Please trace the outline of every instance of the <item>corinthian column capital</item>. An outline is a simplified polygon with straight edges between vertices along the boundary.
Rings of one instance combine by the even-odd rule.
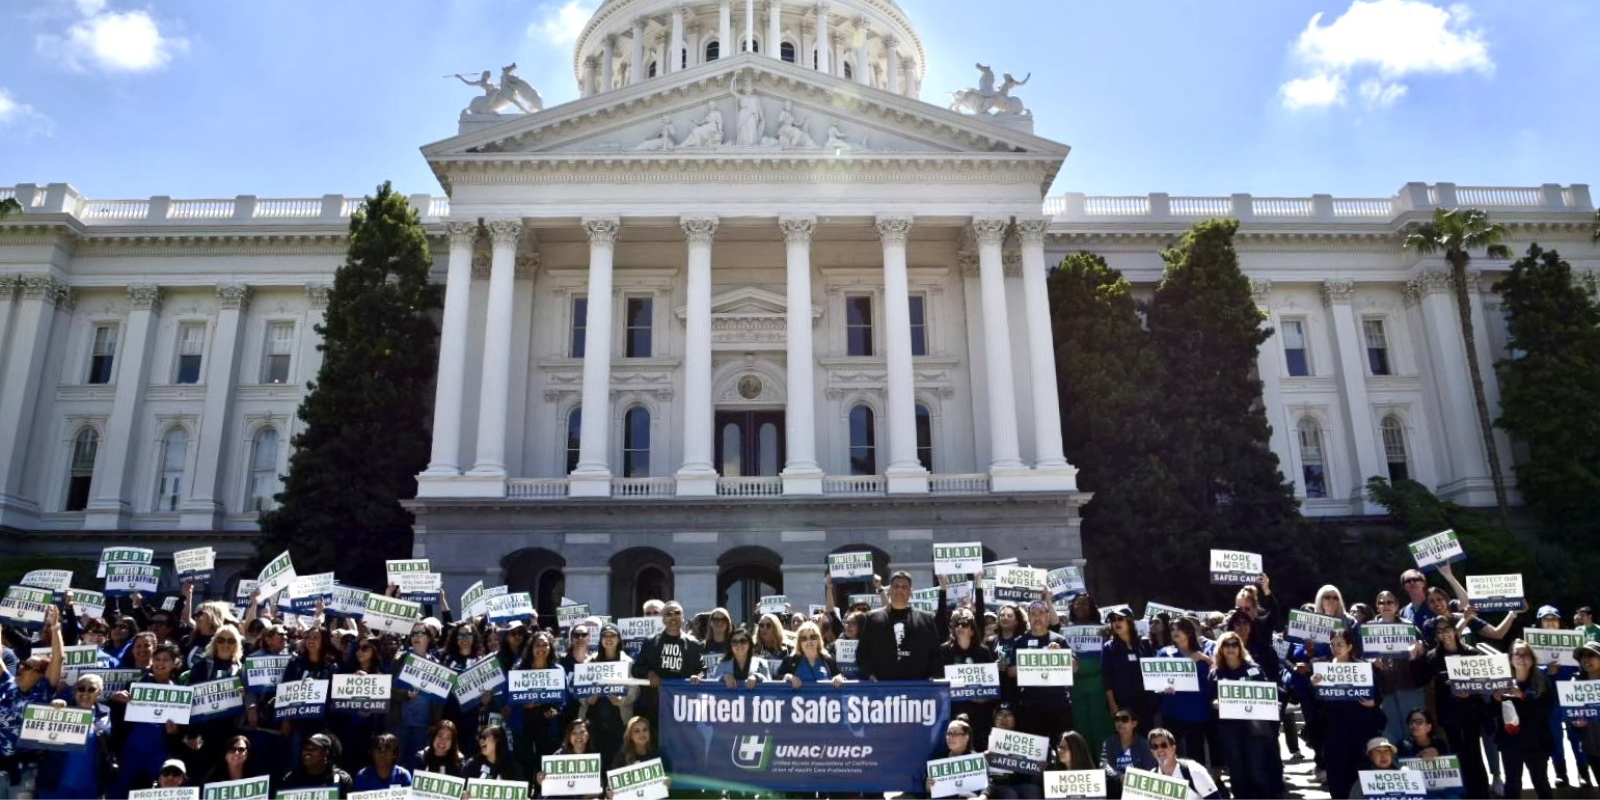
[[[779,218],[778,223],[787,244],[810,244],[817,225],[817,218],[813,215],[804,215],[802,216],[785,216]]]
[[[1042,245],[1050,222],[1048,217],[1030,217],[1016,219],[1016,230],[1019,241],[1025,245]]]
[[[600,218],[586,218],[581,222],[590,240],[592,246],[613,247],[617,236],[620,231],[620,219],[615,217],[604,217]]]
[[[486,223],[493,246],[498,248],[504,246],[515,247],[523,233],[523,223],[518,219],[493,219]]]
[[[1005,218],[993,217],[978,217],[973,219],[972,228],[975,237],[980,244],[987,245],[1002,245],[1009,225],[1009,220]]]
[[[880,238],[885,245],[895,245],[904,246],[907,242],[914,223],[913,217],[909,216],[885,215],[876,218],[875,225]]]
[[[680,219],[680,226],[690,244],[710,244],[714,238],[719,224],[719,218],[712,216],[685,216]]]
[[[447,228],[451,247],[469,246],[473,244],[477,236],[479,228],[477,222],[449,222]]]

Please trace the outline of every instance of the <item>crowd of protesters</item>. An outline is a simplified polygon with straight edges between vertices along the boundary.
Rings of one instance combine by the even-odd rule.
[[[836,609],[831,578],[815,613],[764,613],[742,621],[722,607],[689,614],[677,601],[651,600],[638,613],[661,618],[660,630],[629,654],[617,624],[596,616],[557,630],[532,619],[496,624],[481,616],[455,621],[442,591],[406,637],[371,632],[360,620],[331,617],[319,602],[313,617],[285,616],[255,593],[239,607],[225,601],[196,602],[188,584],[170,611],[131,596],[131,609],[114,602],[101,617],[86,616],[67,590],[38,630],[7,626],[0,676],[0,798],[126,798],[130,791],[269,776],[274,790],[332,786],[344,793],[409,785],[416,771],[527,782],[538,797],[544,756],[594,753],[609,770],[656,758],[657,689],[663,681],[716,682],[732,686],[943,679],[946,665],[997,663],[1001,680],[998,699],[953,702],[943,749],[928,758],[984,753],[996,728],[1047,736],[1054,747],[1042,769],[1104,770],[1112,798],[1130,767],[1182,778],[1193,797],[1286,797],[1284,740],[1295,763],[1314,757],[1317,777],[1333,797],[1360,797],[1359,771],[1397,768],[1398,759],[1459,756],[1463,787],[1429,792],[1434,797],[1518,797],[1525,773],[1540,797],[1549,797],[1552,759],[1557,786],[1593,787],[1590,759],[1600,754],[1600,725],[1564,721],[1555,701],[1557,680],[1600,679],[1600,630],[1585,607],[1566,620],[1551,606],[1538,609],[1536,626],[1585,631],[1576,669],[1544,662],[1512,631],[1516,610],[1495,626],[1478,616],[1448,564],[1438,570],[1442,587],[1414,569],[1399,576],[1401,592],[1380,591],[1371,604],[1348,603],[1337,587],[1324,585],[1304,608],[1344,621],[1329,641],[1305,645],[1283,639],[1287,606],[1265,574],[1241,589],[1227,612],[1160,614],[1137,620],[1124,605],[1103,610],[1088,592],[1067,599],[1060,611],[1047,590],[1028,602],[986,602],[979,573],[971,593],[951,603],[942,575],[936,612],[912,607],[913,578],[902,571],[872,583],[877,602]],[[387,711],[327,712],[322,718],[277,719],[273,689],[250,688],[238,713],[187,726],[126,721],[127,687],[108,693],[99,670],[138,670],[137,683],[190,685],[242,675],[246,657],[261,653],[291,656],[282,681],[347,674],[397,675],[408,652],[458,671],[492,654],[503,670],[573,668],[585,660],[624,661],[638,682],[621,695],[588,696],[559,704],[440,701],[397,681]],[[1372,659],[1376,699],[1334,703],[1317,697],[1313,663],[1363,661],[1361,627],[1380,623],[1413,625],[1416,641],[1402,658]],[[18,738],[29,703],[95,710],[87,747],[68,752],[30,750]],[[1446,657],[1477,652],[1484,643],[1510,653],[1516,685],[1489,698],[1458,692],[1448,680]],[[1221,719],[1216,701],[1218,681],[1265,681],[1279,688],[1279,722]],[[1076,654],[1072,687],[1017,686],[1017,651],[1070,648]],[[1156,656],[1196,661],[1200,692],[1146,692],[1139,662]],[[985,797],[1043,797],[1042,778],[991,766]],[[64,647],[98,646],[97,665],[70,673],[63,666]],[[1067,641],[1065,626],[1097,626],[1093,647]],[[856,640],[854,669],[835,658],[839,640]],[[1563,758],[1562,736],[1571,740],[1575,762]]]

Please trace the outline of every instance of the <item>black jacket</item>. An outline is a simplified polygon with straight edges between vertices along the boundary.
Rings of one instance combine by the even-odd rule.
[[[943,667],[939,651],[940,641],[934,614],[910,608],[898,613],[886,605],[871,612],[867,617],[861,633],[857,656],[861,677],[865,679],[888,680],[924,680],[943,677]],[[898,640],[892,614],[903,614],[903,640]]]
[[[685,630],[677,638],[681,640],[681,663],[663,663],[664,638],[668,638],[665,632],[655,635],[644,641],[639,657],[633,661],[632,673],[635,678],[647,678],[650,672],[655,672],[662,680],[685,679],[702,671],[702,644]]]

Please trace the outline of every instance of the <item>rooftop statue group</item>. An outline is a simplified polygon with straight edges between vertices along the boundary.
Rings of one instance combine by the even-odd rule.
[[[477,80],[469,80],[459,73],[453,76],[468,85],[481,88],[484,92],[483,96],[474,98],[463,112],[464,115],[494,115],[506,113],[513,108],[529,114],[544,110],[542,98],[534,87],[515,73],[517,65],[513,63],[503,67],[499,83],[491,80],[491,71],[485,69]]]
[[[975,65],[981,74],[978,88],[952,92],[951,110],[986,116],[1026,116],[1030,114],[1020,98],[1010,96],[1010,92],[1027,84],[1031,77],[1031,73],[1018,82],[1010,73],[1004,73],[1004,80],[999,89],[995,89],[995,77],[991,68],[980,63]]]

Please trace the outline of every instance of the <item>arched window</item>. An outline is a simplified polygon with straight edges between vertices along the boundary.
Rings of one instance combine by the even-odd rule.
[[[657,62],[653,61],[649,63],[647,75],[650,78],[655,78],[658,74],[658,66]]]
[[[680,50],[680,69],[686,69],[689,65],[689,52],[686,47]]]
[[[854,75],[853,74],[854,70],[852,64],[846,61],[843,65],[843,77],[846,79],[853,79]]]
[[[757,546],[743,546],[726,551],[718,560],[717,605],[727,609],[737,625],[751,620],[758,616],[759,602],[762,596],[783,594],[782,558],[772,550]]]
[[[546,627],[555,627],[557,610],[565,593],[565,559],[555,552],[540,548],[528,548],[508,554],[501,559],[502,581],[511,592],[527,592],[531,594],[539,624]]]
[[[704,50],[705,56],[705,62],[709,63],[720,59],[720,42],[716,41],[712,41],[707,43]]]
[[[566,473],[570,473],[576,470],[580,455],[581,425],[581,407],[574,407],[568,415],[566,430]]]
[[[915,408],[915,418],[917,449],[918,458],[924,469],[930,472],[934,472],[931,414],[927,406],[918,403]]]
[[[187,431],[181,427],[174,427],[167,432],[162,442],[160,458],[160,476],[156,506],[157,511],[176,511],[181,501],[181,494],[186,466],[187,449],[189,438]]]
[[[252,443],[250,466],[250,508],[257,511],[267,511],[275,506],[275,496],[280,489],[277,469],[280,438],[277,429],[270,427],[265,427],[256,433]]]
[[[1314,419],[1305,416],[1298,424],[1297,431],[1301,453],[1303,480],[1306,498],[1326,498],[1327,494],[1323,447],[1320,427]]]
[[[783,42],[780,47],[780,54],[781,60],[787,63],[796,63],[797,56],[797,52],[794,44],[789,42]]]
[[[86,509],[91,493],[93,472],[97,454],[99,437],[93,428],[85,427],[74,437],[69,468],[69,480],[65,511],[80,511]]]
[[[1388,474],[1391,484],[1409,479],[1408,458],[1404,430],[1401,422],[1394,414],[1383,418],[1380,428],[1388,469]]]
[[[648,477],[650,473],[651,417],[648,410],[641,406],[630,409],[625,415],[623,438],[623,477]]]
[[[752,39],[746,39],[745,42],[747,52],[759,54],[761,52],[759,41]]]
[[[611,556],[609,560],[610,607],[615,616],[632,617],[642,613],[642,604],[649,600],[669,600],[673,598],[673,557],[664,551],[651,547],[630,547]]]
[[[851,409],[849,417],[850,467],[852,475],[877,475],[875,437],[875,421],[873,411],[863,403]]]

